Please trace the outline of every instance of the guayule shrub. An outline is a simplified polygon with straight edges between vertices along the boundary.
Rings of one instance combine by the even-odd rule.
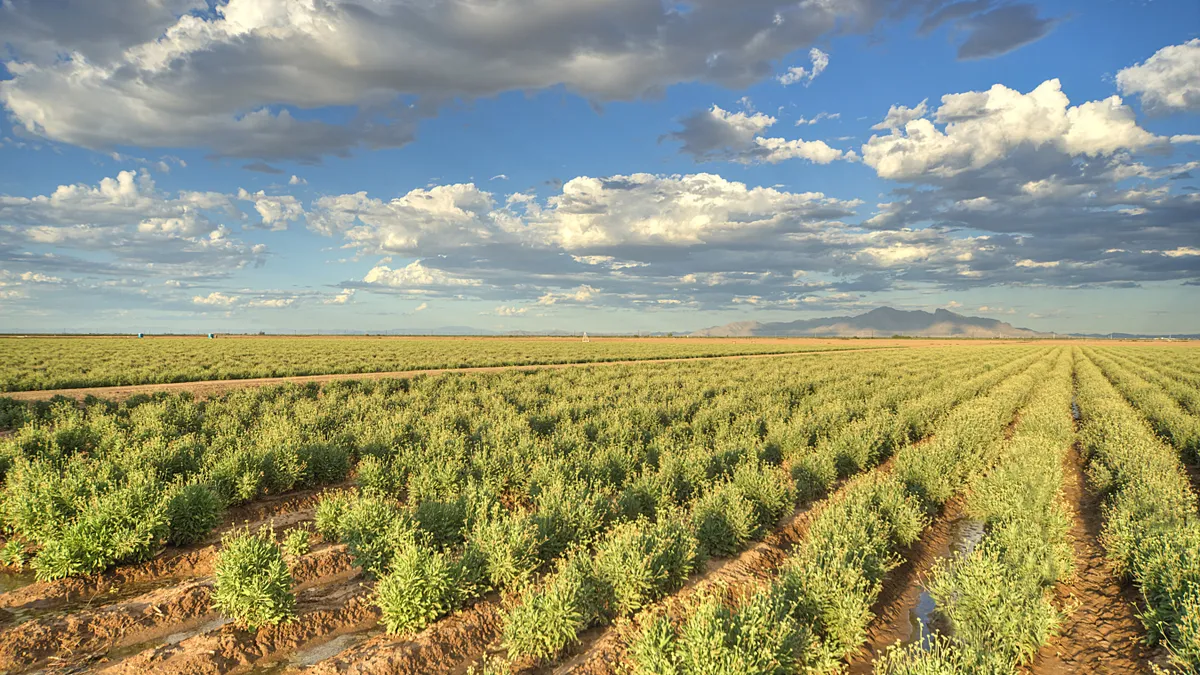
[[[526,583],[541,564],[538,553],[542,542],[538,527],[530,514],[520,511],[506,511],[496,505],[488,515],[477,523],[469,535],[468,546],[477,550],[482,560],[482,566],[486,578],[494,588],[505,588]]]
[[[625,616],[632,614],[647,604],[680,587],[694,569],[699,559],[698,542],[683,519],[677,516],[668,516],[653,524],[643,520],[619,525],[612,529],[600,545],[595,556],[595,572],[605,584],[610,615]]]
[[[315,525],[318,532],[326,539],[334,541],[339,540],[341,518],[343,514],[356,497],[350,492],[338,492],[323,496],[318,503],[315,510]]]
[[[390,633],[414,633],[458,606],[456,565],[449,556],[425,544],[409,541],[398,546],[386,573],[381,576],[375,590],[377,604],[381,610],[382,621]]]
[[[784,515],[792,510],[795,503],[795,489],[786,472],[780,469],[757,462],[745,462],[736,468],[730,483],[752,505],[752,521],[754,525],[751,537],[756,538],[764,533]]]
[[[416,533],[409,514],[390,501],[370,496],[360,496],[350,501],[340,516],[338,523],[338,539],[347,544],[358,565],[371,576],[379,577],[386,571],[398,546],[414,538]]]
[[[281,547],[283,552],[287,555],[293,557],[298,557],[306,554],[311,550],[310,533],[307,529],[291,529],[285,537]]]
[[[593,560],[583,550],[575,550],[561,560],[557,569],[544,586],[527,590],[520,600],[508,613],[503,632],[504,643],[511,656],[521,657],[552,658],[577,639],[579,632],[601,619],[605,608],[605,588],[595,572]]]
[[[733,485],[725,484],[702,495],[694,504],[691,515],[692,525],[705,557],[716,557],[732,555],[741,549],[750,538],[755,529],[754,506]]]
[[[334,483],[342,480],[349,474],[351,457],[348,449],[336,443],[322,442],[320,443],[307,443],[298,448],[297,455],[304,467],[300,483],[307,486],[324,485]]]
[[[481,553],[472,545],[468,545],[457,555],[436,549],[426,541],[409,540],[398,545],[387,572],[376,585],[376,603],[380,607],[384,623],[390,633],[412,633],[420,630],[430,623],[459,608],[468,600],[482,594],[486,589],[486,581],[481,574],[484,564]]]
[[[163,486],[150,473],[137,473],[127,477],[124,484],[93,496],[79,503],[80,508],[75,518],[49,537],[42,540],[42,547],[32,564],[38,578],[44,580],[95,573],[119,563],[138,562],[150,558],[166,539],[169,532],[166,503],[162,498]]]
[[[464,528],[466,524],[468,504],[464,495],[453,501],[427,501],[422,503],[415,509],[414,516],[417,526],[431,537],[435,545],[444,548],[463,543],[464,537]]]
[[[198,541],[208,534],[219,522],[222,510],[220,499],[206,486],[195,482],[190,484],[173,486],[166,494],[167,506],[166,513],[169,524],[168,540],[174,545],[185,545]]]
[[[698,605],[678,628],[662,617],[650,622],[635,638],[630,648],[631,671],[634,675],[695,674],[715,675],[788,673],[802,671],[799,657],[808,644],[809,633],[790,616],[788,597],[772,589],[756,593],[735,613],[730,608],[724,592],[718,589],[704,595]]]
[[[295,618],[295,597],[291,590],[293,579],[284,560],[282,550],[274,541],[269,528],[264,528],[256,533],[247,530],[235,530],[222,537],[222,546],[214,565],[215,586],[212,598],[215,608],[251,630],[263,625],[273,625]]]

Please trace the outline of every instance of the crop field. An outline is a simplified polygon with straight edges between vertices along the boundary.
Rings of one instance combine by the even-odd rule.
[[[594,358],[627,360],[825,348],[823,354],[462,373],[252,387],[200,399],[185,392],[31,402],[0,400],[0,673],[222,674],[227,673],[768,675],[851,672],[902,675],[1200,672],[1200,348],[1129,343],[965,343],[879,350],[833,349],[837,343],[665,341],[604,345]],[[80,354],[56,343],[58,357],[3,353],[5,385],[18,389],[213,377],[199,363],[231,364],[220,377],[441,365],[552,362],[577,354],[578,343],[345,339],[335,347],[351,352],[312,364],[327,342],[217,339],[200,347],[172,340],[112,340],[118,353],[91,373],[79,370],[102,340],[78,339]],[[118,372],[151,349],[160,367]]]
[[[212,340],[199,336],[180,337],[0,337],[0,392],[334,374],[353,374],[454,368],[707,357],[849,349],[859,346],[852,340],[692,339],[599,339],[584,344],[580,339],[532,338],[525,339],[503,338],[307,337],[223,337]]]

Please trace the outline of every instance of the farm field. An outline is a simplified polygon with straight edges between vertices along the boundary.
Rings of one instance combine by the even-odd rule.
[[[663,338],[636,339],[602,338],[584,344],[579,338],[421,338],[399,337],[221,337],[212,341],[201,336],[172,337],[0,337],[0,392],[338,374],[380,373],[454,368],[688,358],[815,351],[888,346],[890,341],[857,342],[852,340]]]
[[[0,673],[608,673],[662,674],[773,673],[1133,673],[1200,672],[1200,349],[1186,345],[965,342],[905,349],[846,350],[820,355],[464,373],[255,387],[199,399],[185,393],[38,402],[0,401],[0,560]],[[614,344],[607,353],[651,359],[656,349],[828,348],[848,341],[670,341]],[[479,358],[559,358],[595,343],[536,341],[520,349],[478,339]],[[381,339],[414,347],[387,358],[416,358],[442,341]],[[278,369],[300,364],[305,346],[276,361]],[[87,379],[63,363],[53,377]]]

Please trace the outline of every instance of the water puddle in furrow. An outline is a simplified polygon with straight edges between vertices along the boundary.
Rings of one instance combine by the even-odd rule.
[[[7,593],[24,587],[32,584],[36,581],[33,571],[28,572],[0,572],[0,593]]]
[[[291,654],[288,658],[265,665],[252,667],[246,675],[278,675],[293,667],[306,667],[334,657],[352,647],[384,633],[383,628],[375,624],[370,627],[339,635],[328,640],[315,642]]]
[[[1073,392],[1072,397],[1071,405],[1072,415],[1075,421],[1077,422],[1081,420],[1081,410],[1078,404],[1077,397]]]
[[[215,617],[209,615],[173,628],[177,629],[181,627],[192,626],[194,627],[177,631],[156,639],[146,640],[110,650],[106,656],[110,663],[118,662],[147,650],[164,646],[176,645],[190,638],[218,629],[232,621],[226,617]]]
[[[934,612],[937,604],[926,588],[922,590],[916,605],[910,608],[908,617],[910,629],[908,638],[903,641],[904,644],[920,643],[924,649],[929,649],[933,633],[942,631],[935,623]],[[944,558],[953,555],[969,555],[983,538],[985,531],[983,522],[967,518],[961,518],[952,523],[949,543],[944,551],[939,552],[937,558]]]

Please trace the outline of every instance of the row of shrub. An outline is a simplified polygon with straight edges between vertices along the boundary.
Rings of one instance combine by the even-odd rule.
[[[791,552],[776,580],[736,607],[718,592],[705,598],[691,615],[677,622],[665,616],[650,621],[630,646],[631,669],[637,673],[701,673],[734,672],[760,673],[829,672],[839,669],[843,659],[860,648],[872,617],[870,608],[880,593],[884,576],[900,562],[898,552],[916,541],[932,516],[969,478],[983,470],[996,456],[1006,426],[1053,361],[1045,357],[1026,370],[1002,382],[988,394],[955,408],[937,428],[930,441],[899,450],[891,473],[871,474],[850,485],[815,516],[804,540]]]
[[[1149,383],[1158,386],[1172,398],[1185,410],[1194,415],[1200,415],[1200,373],[1193,372],[1177,363],[1165,362],[1152,352],[1143,354],[1141,350],[1115,350],[1104,349],[1092,351],[1095,355],[1115,361],[1127,370]]]
[[[1150,368],[1169,378],[1187,385],[1194,390],[1200,390],[1200,355],[1190,348],[1165,348],[1149,350],[1143,348],[1124,347],[1120,348],[1103,348],[1103,354],[1118,354],[1126,359]],[[1193,408],[1192,412],[1200,412]]]
[[[1157,383],[1149,382],[1126,365],[1090,349],[1084,349],[1084,355],[1099,368],[1104,375],[1114,386],[1146,419],[1157,434],[1177,449],[1185,461],[1200,465],[1200,416],[1193,415],[1181,407],[1173,397]]]
[[[1163,644],[1184,672],[1200,671],[1200,517],[1197,513],[1197,498],[1175,450],[1163,443],[1138,412],[1089,359],[1080,353],[1076,359],[1077,397],[1082,416],[1079,436],[1088,464],[1088,483],[1104,496],[1102,542],[1118,573],[1132,580],[1139,589],[1146,605],[1142,617],[1151,640]]]
[[[980,541],[968,550],[937,561],[925,583],[935,605],[935,625],[945,629],[919,641],[890,649],[875,665],[875,672],[887,675],[940,675],[1016,673],[1049,640],[1061,619],[1052,599],[1054,586],[1072,574],[1073,554],[1068,535],[1072,521],[1061,500],[1065,457],[1075,435],[1071,407],[1073,386],[1071,354],[1063,351],[1055,367],[1023,409],[1011,439],[1003,445],[996,466],[971,480],[965,498],[965,515],[983,523],[986,532]]]

